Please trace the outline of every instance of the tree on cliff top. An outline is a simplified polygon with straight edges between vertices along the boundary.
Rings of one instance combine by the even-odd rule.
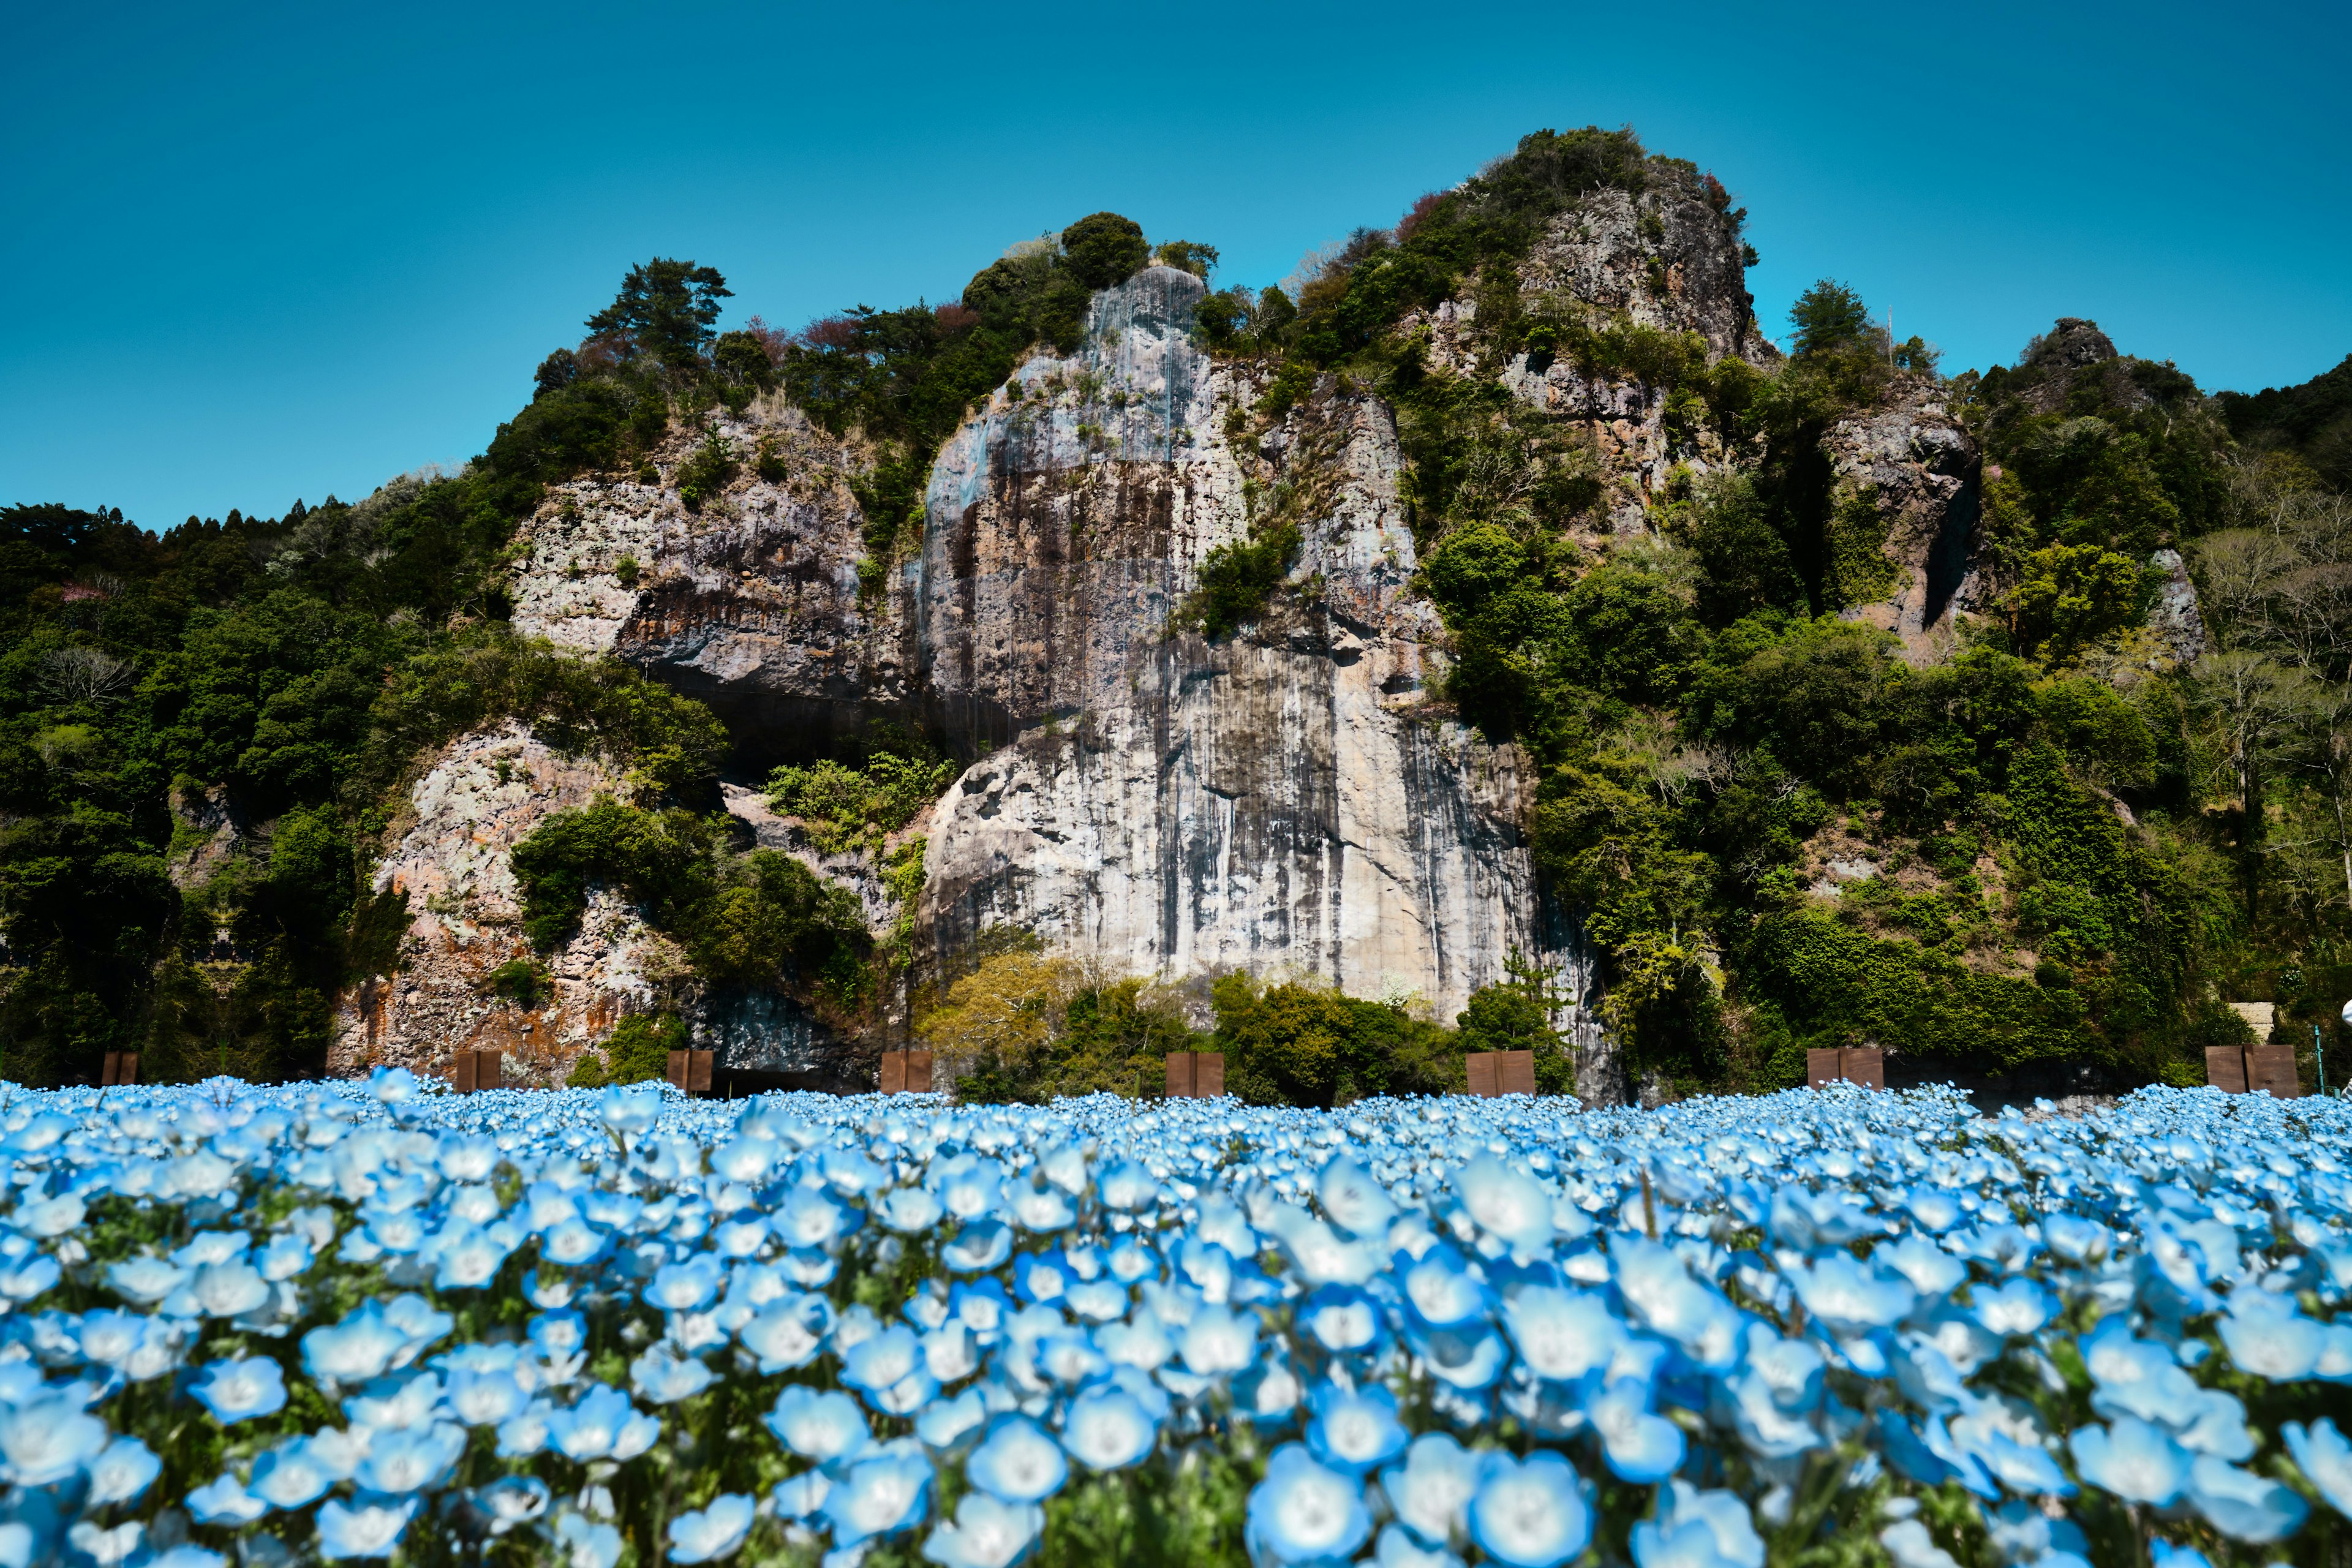
[[[698,362],[714,336],[720,300],[732,296],[718,269],[691,262],[658,258],[631,268],[613,303],[588,319],[586,325],[592,333],[625,339],[633,353],[649,354],[666,364],[680,366]]]
[[[1077,220],[1060,234],[1066,264],[1075,279],[1090,289],[1116,287],[1149,263],[1151,254],[1139,225],[1116,213],[1100,212]]]

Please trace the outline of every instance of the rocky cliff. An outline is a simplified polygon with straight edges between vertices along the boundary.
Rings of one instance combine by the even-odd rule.
[[[1034,351],[940,447],[922,500],[919,539],[876,578],[856,491],[875,456],[860,440],[832,437],[777,395],[670,437],[649,471],[560,484],[524,528],[513,592],[517,628],[583,651],[612,652],[716,708],[736,735],[745,771],[724,794],[753,836],[856,889],[878,931],[900,918],[871,863],[820,854],[751,787],[765,764],[821,755],[879,721],[919,729],[971,763],[922,822],[927,878],[911,914],[918,964],[948,963],[992,928],[1019,927],[1104,969],[1180,979],[1234,970],[1320,977],[1354,994],[1411,997],[1447,1022],[1517,952],[1561,970],[1583,1092],[1613,1100],[1629,1089],[1598,1026],[1593,959],[1536,870],[1526,831],[1536,780],[1518,747],[1483,741],[1435,698],[1447,637],[1421,596],[1394,417],[1381,398],[1330,376],[1277,416],[1262,415],[1265,370],[1204,351],[1192,321],[1206,287],[1189,272],[1155,265],[1095,295],[1073,352]],[[1693,335],[1708,359],[1777,360],[1755,329],[1733,230],[1687,191],[1668,185],[1636,197],[1602,190],[1550,226],[1517,276],[1521,306]],[[1836,427],[1822,443],[1840,490],[1882,520],[1887,595],[1855,613],[1929,650],[1970,594],[1977,450],[1926,386]],[[1677,437],[1654,389],[1534,350],[1483,359],[1475,291],[1419,313],[1434,368],[1496,380],[1530,411],[1583,432],[1601,481],[1599,539],[1647,532],[1668,484],[1734,460],[1710,431]],[[384,1052],[408,1035],[508,1029],[511,1021],[476,999],[478,972],[512,947],[496,878],[436,865],[441,826],[489,857],[523,829],[437,818],[484,736],[464,742],[418,786],[419,823],[385,874],[425,889],[413,944],[437,958],[353,1010],[346,1050]],[[1209,640],[1186,609],[1204,561],[1282,519],[1299,530],[1284,591],[1234,634]],[[856,1075],[856,1061],[789,1004],[699,1020],[733,1065]],[[624,955],[600,972],[579,958],[562,964],[548,1039],[583,1038],[600,1006],[637,1005],[637,968]],[[738,456],[735,478],[689,506],[677,478],[700,441]],[[530,809],[544,812],[594,786],[551,778]]]

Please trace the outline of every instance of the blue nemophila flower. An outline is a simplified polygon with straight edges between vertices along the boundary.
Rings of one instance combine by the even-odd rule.
[[[2330,1417],[2324,1417],[2306,1427],[2296,1421],[2284,1424],[2282,1436],[2299,1469],[2332,1508],[2347,1517],[2352,1517],[2352,1442],[2348,1442]]]
[[[631,1363],[631,1386],[638,1397],[656,1405],[674,1404],[698,1394],[716,1380],[716,1374],[700,1360],[676,1357],[667,1346],[657,1345],[636,1357]]]
[[[1378,1568],[1463,1568],[1462,1561],[1451,1552],[1422,1544],[1415,1536],[1401,1526],[1391,1523],[1383,1527],[1377,1539],[1374,1562]]]
[[[682,1565],[717,1561],[735,1553],[748,1537],[756,1516],[754,1500],[747,1495],[728,1493],[716,1497],[705,1510],[682,1513],[670,1521],[667,1533],[670,1544],[667,1560]]]
[[[467,1425],[494,1426],[513,1417],[526,1405],[529,1397],[512,1371],[460,1367],[451,1371],[445,1399],[451,1413]]]
[[[2292,1381],[2311,1375],[2326,1345],[2326,1326],[2300,1314],[2291,1298],[2242,1286],[2229,1299],[2229,1311],[2217,1321],[2218,1331],[2233,1363],[2242,1369],[2273,1381]]]
[[[65,1393],[46,1393],[0,1411],[0,1470],[5,1470],[5,1479],[24,1487],[46,1487],[71,1479],[106,1447],[109,1435],[105,1423],[83,1411],[79,1400]]]
[[[1845,1252],[1825,1252],[1809,1263],[1799,1263],[1783,1269],[1808,1313],[1841,1335],[1858,1335],[1894,1325],[1912,1310],[1918,1296],[1909,1280],[1897,1271],[1866,1266]]]
[[[309,1438],[293,1438],[260,1454],[254,1462],[248,1491],[269,1507],[287,1511],[306,1507],[325,1494],[344,1474],[323,1457]],[[231,1479],[225,1475],[217,1484],[226,1487]],[[235,1508],[235,1499],[227,1499],[227,1505]]]
[[[635,1411],[626,1394],[610,1385],[595,1383],[571,1408],[555,1410],[549,1417],[548,1443],[568,1458],[582,1461],[603,1458],[625,1460],[648,1449],[660,1430],[658,1418]]]
[[[622,1552],[623,1542],[619,1531],[614,1525],[592,1521],[578,1512],[567,1510],[558,1517],[552,1532],[557,1549],[557,1562],[564,1568],[614,1568]]]
[[[2086,1426],[2073,1432],[2068,1442],[2082,1480],[2126,1500],[2161,1506],[2173,1501],[2188,1480],[2189,1458],[2167,1432],[2135,1416],[2118,1416],[2108,1427]]]
[[[187,1493],[184,1502],[196,1523],[237,1529],[257,1521],[268,1513],[270,1504],[247,1491],[231,1474],[224,1473],[215,1480]]]
[[[503,1536],[518,1527],[534,1522],[545,1514],[552,1499],[549,1487],[536,1477],[509,1475],[473,1490],[471,1497],[475,1507],[488,1519],[492,1536]]]
[[[312,1329],[301,1340],[303,1367],[310,1376],[331,1387],[340,1383],[363,1383],[383,1374],[408,1345],[408,1335],[386,1318],[383,1305],[370,1300],[332,1327]]]
[[[1424,1542],[1442,1546],[1465,1529],[1466,1509],[1479,1484],[1481,1459],[1447,1434],[1433,1433],[1415,1437],[1406,1451],[1405,1464],[1381,1471],[1381,1489],[1400,1521]]]
[[[422,1503],[415,1497],[394,1498],[361,1493],[349,1504],[331,1499],[320,1507],[317,1518],[316,1551],[326,1561],[386,1558],[393,1552]]]
[[[2189,1501],[2216,1528],[2235,1540],[2259,1544],[2282,1540],[2300,1530],[2309,1508],[2300,1495],[2281,1483],[2240,1468],[2215,1456],[2202,1454],[2190,1465],[2186,1494]]]
[[[820,1392],[797,1384],[783,1388],[764,1423],[792,1452],[822,1464],[856,1459],[871,1445],[873,1436],[856,1399],[838,1392]]]
[[[256,1356],[210,1363],[189,1391],[221,1424],[229,1425],[275,1414],[285,1406],[288,1398],[281,1370],[276,1362]]]
[[[1008,1503],[982,1493],[969,1493],[960,1500],[954,1522],[939,1525],[924,1543],[923,1556],[948,1568],[1007,1568],[1025,1555],[1042,1533],[1045,1521],[1044,1510],[1033,1504]]]
[[[1326,1215],[1339,1226],[1359,1237],[1381,1237],[1399,1211],[1387,1190],[1352,1160],[1342,1154],[1329,1162],[1318,1178],[1317,1194]]]
[[[1591,1538],[1592,1521],[1586,1484],[1558,1454],[1539,1450],[1522,1464],[1499,1452],[1490,1453],[1483,1460],[1479,1486],[1466,1510],[1470,1536],[1489,1558],[1515,1568],[1553,1568],[1580,1554]]]
[[[1601,1442],[1607,1468],[1622,1479],[1645,1484],[1662,1480],[1680,1466],[1686,1448],[1682,1430],[1671,1421],[1649,1412],[1641,1384],[1622,1382],[1588,1406],[1588,1421]]]
[[[1253,1554],[1284,1563],[1311,1563],[1351,1557],[1370,1535],[1371,1517],[1358,1482],[1349,1476],[1319,1464],[1303,1445],[1285,1444],[1272,1454],[1263,1480],[1250,1492],[1246,1532]]]
[[[390,1495],[401,1495],[437,1489],[463,1453],[467,1443],[465,1429],[450,1423],[436,1423],[429,1426],[414,1426],[375,1432],[367,1452],[353,1472],[354,1482],[368,1491]]]
[[[138,1553],[143,1542],[145,1524],[135,1521],[110,1528],[86,1521],[71,1525],[66,1535],[76,1561],[89,1564],[91,1568],[120,1568]]]
[[[89,1490],[84,1499],[85,1507],[97,1507],[132,1501],[142,1494],[161,1472],[161,1460],[142,1440],[133,1436],[118,1437],[88,1463]]]
[[[1597,1296],[1538,1285],[1525,1287],[1503,1302],[1503,1322],[1528,1371],[1541,1378],[1571,1383],[1609,1363],[1625,1341],[1625,1328]]]
[[[1638,1568],[1764,1568],[1765,1545],[1755,1530],[1748,1505],[1737,1494],[1723,1490],[1704,1491],[1677,1479],[1660,1492],[1654,1518],[1635,1523],[1630,1542]]]
[[[1992,1333],[2007,1337],[2029,1336],[2038,1331],[2053,1317],[2057,1306],[2050,1293],[2037,1283],[2023,1278],[2012,1278],[1997,1288],[1979,1288],[1975,1293],[1970,1310],[1978,1321]]]
[[[1454,1185],[1472,1218],[1485,1230],[1522,1256],[1530,1256],[1549,1246],[1553,1235],[1553,1198],[1549,1191],[1528,1173],[1510,1168],[1490,1153],[1482,1153],[1455,1173]]]
[[[107,1272],[108,1285],[120,1295],[140,1305],[152,1306],[165,1300],[186,1282],[189,1272],[159,1257],[139,1256],[110,1265]]]
[[[919,1524],[928,1514],[932,1471],[928,1462],[918,1455],[892,1452],[857,1463],[828,1490],[821,1513],[831,1524],[836,1549],[846,1550],[868,1540],[897,1534]]]
[[[1312,1456],[1324,1464],[1360,1477],[1403,1453],[1411,1436],[1398,1417],[1396,1397],[1387,1389],[1377,1385],[1356,1391],[1326,1384],[1309,1397],[1316,1414],[1307,1427],[1307,1442]]]
[[[1062,1447],[1032,1420],[1018,1415],[1003,1416],[991,1426],[988,1434],[965,1462],[965,1475],[970,1483],[1002,1500],[1020,1503],[1036,1503],[1058,1491],[1067,1477],[1067,1464]]]
[[[1194,1312],[1177,1341],[1178,1353],[1186,1369],[1196,1374],[1208,1377],[1232,1374],[1246,1368],[1255,1357],[1258,1324],[1254,1315],[1235,1312],[1223,1307],[1206,1306]]]
[[[1097,1388],[1084,1393],[1072,1402],[1062,1422],[1061,1442],[1068,1453],[1089,1469],[1099,1471],[1124,1469],[1140,1462],[1152,1452],[1158,1435],[1158,1421],[1133,1394],[1118,1388]]]

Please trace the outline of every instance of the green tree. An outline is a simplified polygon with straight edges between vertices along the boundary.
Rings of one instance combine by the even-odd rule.
[[[1870,318],[1860,293],[1844,284],[1823,278],[1805,290],[1790,308],[1790,320],[1794,331],[1794,353],[1800,357],[1810,357],[1850,349],[1866,342],[1871,328]]]
[[[1062,249],[1070,276],[1084,288],[1097,289],[1110,288],[1123,282],[1150,262],[1150,251],[1139,225],[1116,213],[1100,212],[1077,220],[1060,233]]]
[[[636,1013],[624,1016],[600,1047],[582,1052],[566,1079],[569,1088],[593,1089],[663,1079],[667,1072],[669,1052],[689,1048],[690,1037],[685,1022],[675,1015]]]
[[[592,333],[618,339],[631,353],[646,355],[667,367],[686,368],[698,363],[714,336],[721,300],[732,296],[719,270],[689,261],[657,258],[630,268],[614,302],[589,318],[585,325]]]
[[[2021,579],[2004,598],[2012,644],[2020,651],[2054,668],[2071,662],[2087,648],[2141,621],[2143,587],[2140,571],[2128,558],[2095,545],[2054,544],[2028,555]]]

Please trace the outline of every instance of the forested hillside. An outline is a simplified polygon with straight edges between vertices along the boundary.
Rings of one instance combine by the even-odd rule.
[[[1617,132],[1538,132],[1473,178],[1313,261],[1297,290],[1214,286],[1217,251],[1099,213],[981,268],[957,301],[719,331],[726,281],[709,265],[652,260],[539,368],[537,395],[461,472],[406,475],[366,498],[148,530],[115,512],[24,504],[0,514],[0,1077],[36,1084],[93,1079],[105,1051],[141,1050],[150,1079],[322,1072],[362,984],[423,961],[407,889],[377,869],[418,831],[419,783],[460,738],[510,731],[604,770],[597,801],[536,819],[510,854],[511,917],[435,910],[476,946],[475,1011],[526,1034],[600,897],[627,909],[660,953],[549,1071],[629,1076],[761,997],[856,1054],[919,1037],[969,1070],[976,1097],[1139,1087],[1165,1049],[1223,1048],[1237,1091],[1309,1102],[1447,1084],[1465,1047],[1534,1045],[1554,1090],[1604,1041],[1628,1088],[1650,1095],[1800,1082],[1809,1046],[1877,1043],[1922,1076],[2004,1076],[2057,1089],[2202,1080],[2201,1047],[2243,1037],[2229,1001],[2270,1000],[2303,1050],[2352,988],[2352,359],[2302,387],[2209,397],[2149,344],[2123,355],[2090,321],[2062,321],[2004,365],[1948,372],[1921,338],[1894,342],[1853,289],[1823,279],[1779,323],[1752,320],[1743,212],[1717,179]],[[1084,476],[1140,485],[1143,461],[1106,437],[1132,400],[1045,365],[1100,343],[1103,293],[1170,274],[1181,299],[1217,420],[1169,443],[1231,462],[1241,531],[1181,545],[1163,518],[1145,531],[1182,595],[1136,637],[1229,672],[1253,649],[1416,648],[1395,726],[1525,776],[1505,837],[1573,941],[1574,964],[1490,947],[1465,1012],[1310,973],[1127,972],[1016,925],[961,936],[924,838],[963,770],[1003,745],[1108,747],[1080,703],[974,721],[905,672],[947,667],[917,621],[928,574],[984,575],[940,500],[947,446],[984,421],[1064,420]],[[814,726],[672,645],[750,623],[719,578],[790,637],[835,637]],[[1380,618],[1347,599],[1327,524],[1391,447],[1403,548],[1357,555],[1405,573]],[[562,640],[565,595],[579,625],[617,605],[604,644]],[[1079,520],[1051,563],[1109,548]],[[805,542],[835,524],[854,563]]]

